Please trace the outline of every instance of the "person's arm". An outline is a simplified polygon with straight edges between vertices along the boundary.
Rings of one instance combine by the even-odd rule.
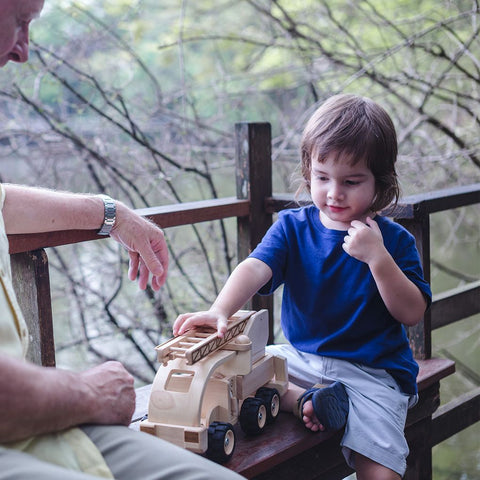
[[[4,184],[5,198],[3,214],[7,234],[33,233],[75,229],[98,230],[102,226],[104,218],[104,202],[99,196],[77,194],[9,184]],[[165,283],[168,266],[168,251],[163,232],[155,225],[137,214],[121,202],[116,201],[116,220],[110,236],[127,249],[130,257],[129,278],[134,281],[138,276],[139,287],[145,289],[151,272],[152,275],[152,286],[156,291]]]
[[[383,237],[378,225],[372,218],[367,218],[367,224],[357,221],[353,221],[346,237],[343,247],[348,254],[368,264],[381,296],[391,315],[399,322],[408,326],[414,326],[422,320],[427,304],[426,300],[420,289],[403,273],[383,244]]]
[[[41,434],[60,431],[69,427],[86,423],[105,424],[119,424],[128,425],[135,408],[135,394],[133,378],[119,362],[108,362],[81,373],[76,373],[55,368],[41,367],[0,353],[0,443],[3,444]]]
[[[104,216],[104,207],[102,199],[98,196],[77,194],[66,192],[60,192],[52,190],[11,184],[2,184],[5,191],[5,200],[3,208],[3,215],[7,234],[46,232],[60,230],[82,229],[89,230],[99,229],[103,222]]]
[[[253,258],[248,258],[237,266],[228,279],[217,298],[208,311],[186,313],[178,316],[173,325],[173,335],[178,336],[197,326],[210,326],[217,329],[219,337],[223,337],[227,329],[227,319],[239,309],[264,285],[272,278],[272,272],[270,267],[260,260]]]

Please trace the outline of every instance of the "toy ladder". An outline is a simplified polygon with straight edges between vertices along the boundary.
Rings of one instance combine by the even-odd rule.
[[[177,358],[185,358],[188,365],[192,365],[198,361],[229,342],[235,337],[243,332],[248,320],[255,311],[239,311],[228,319],[227,330],[223,338],[218,337],[217,332],[209,328],[199,328],[189,331],[183,335],[174,338],[156,347],[158,361],[166,365],[168,361]]]

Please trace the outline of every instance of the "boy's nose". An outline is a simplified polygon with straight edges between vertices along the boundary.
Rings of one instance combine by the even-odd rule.
[[[330,187],[330,188],[327,195],[329,196],[327,197],[333,200],[341,199],[343,196],[343,191],[340,185],[335,184]]]

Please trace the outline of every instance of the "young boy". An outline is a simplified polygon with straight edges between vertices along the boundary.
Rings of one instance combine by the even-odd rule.
[[[282,400],[283,408],[295,411],[312,431],[345,427],[342,445],[347,462],[355,469],[359,480],[397,480],[405,473],[408,448],[403,432],[408,409],[417,399],[416,376],[419,368],[413,358],[403,325],[410,326],[419,323],[431,300],[430,288],[423,278],[423,273],[413,237],[403,227],[375,213],[398,199],[399,190],[395,168],[397,145],[395,129],[389,115],[372,100],[354,95],[338,95],[327,100],[314,114],[305,127],[301,149],[302,188],[310,194],[313,205],[281,212],[278,219],[249,257],[237,266],[209,311],[179,315],[174,325],[173,334],[178,335],[195,326],[208,324],[217,327],[220,337],[226,332],[226,320],[256,293],[271,294],[279,285],[284,284],[281,325],[289,344],[269,347],[269,352],[287,357],[291,387]]]

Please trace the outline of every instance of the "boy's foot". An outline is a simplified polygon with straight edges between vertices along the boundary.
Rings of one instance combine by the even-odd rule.
[[[341,428],[345,425],[347,419],[349,407],[348,396],[344,387],[340,382],[335,382],[329,385],[318,384],[306,391],[298,398],[296,407],[294,414],[303,420],[303,406],[308,400],[312,400],[313,410],[320,424],[324,426],[324,431],[337,430]]]

